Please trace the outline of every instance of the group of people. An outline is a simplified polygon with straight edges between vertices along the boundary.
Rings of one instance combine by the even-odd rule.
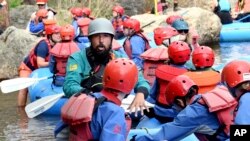
[[[250,20],[250,16],[247,15],[249,15],[250,7],[250,1],[248,0],[238,0],[235,6],[235,8],[231,8],[231,4],[230,4],[229,0],[213,0],[213,4],[212,8],[213,8],[215,13],[219,16],[220,19],[222,24],[228,24],[233,22],[233,20],[241,20],[243,22],[249,22]]]
[[[140,55],[144,52],[150,49],[149,41],[143,33],[139,21],[124,15],[124,9],[120,6],[114,6],[113,10],[113,19],[109,20],[105,18],[95,18],[90,16],[91,10],[88,8],[71,8],[70,11],[72,15],[72,25],[58,26],[55,19],[56,18],[48,19],[50,11],[45,8],[47,4],[47,0],[37,0],[37,4],[39,9],[30,23],[30,27],[38,26],[41,31],[42,38],[20,65],[19,70],[20,77],[27,77],[36,69],[43,67],[49,67],[51,71],[55,75],[53,83],[56,86],[62,87],[66,97],[71,101],[70,105],[77,105],[77,102],[84,101],[83,108],[87,110],[85,114],[81,114],[80,118],[73,115],[62,115],[62,119],[70,128],[69,140],[105,140],[109,139],[120,140],[126,140],[128,133],[131,128],[149,128],[149,134],[135,136],[133,140],[179,140],[184,138],[193,133],[200,139],[217,140],[225,140],[229,138],[229,126],[233,124],[250,124],[248,107],[250,86],[250,63],[243,61],[232,61],[225,66],[221,74],[211,69],[215,59],[213,50],[207,46],[193,46],[186,43],[187,35],[189,32],[189,27],[186,21],[180,16],[172,16],[166,19],[167,27],[159,27],[154,30],[154,40],[157,45],[163,45],[168,48],[168,58],[164,63],[155,69],[155,80],[151,87],[148,81],[144,78],[143,73],[144,62]],[[134,94],[136,96],[129,107],[130,111],[141,119],[139,123],[134,124],[133,114],[126,113],[120,106],[123,99],[130,94]],[[18,95],[18,106],[25,106],[27,97],[27,89],[22,89]],[[116,39],[122,38],[126,37],[123,46],[118,47],[114,47],[114,43]],[[145,104],[145,100],[155,104],[153,108],[148,108]],[[156,128],[159,130],[150,135],[150,128]],[[191,61],[194,67],[192,71],[188,65]],[[61,54],[62,47],[66,49],[67,53]],[[89,99],[82,98],[86,95]],[[63,113],[70,114],[63,110]]]

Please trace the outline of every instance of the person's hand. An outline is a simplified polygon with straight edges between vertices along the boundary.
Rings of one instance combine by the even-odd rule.
[[[237,18],[238,14],[239,13],[235,12],[233,14],[232,12],[232,17],[233,19]]]
[[[137,111],[138,113],[140,109],[141,115],[145,115],[144,114],[143,110],[146,109],[147,109],[148,113],[149,112],[149,108],[146,106],[145,101],[144,94],[142,93],[136,93],[135,97],[133,101],[129,107],[130,113],[134,110],[135,111],[135,115],[137,118]]]
[[[3,6],[7,4],[6,0],[3,0],[1,3],[2,7]]]
[[[32,14],[30,19],[31,21],[35,21],[36,19],[36,15],[34,14]]]

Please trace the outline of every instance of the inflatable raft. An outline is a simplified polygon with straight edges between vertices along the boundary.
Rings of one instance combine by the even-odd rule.
[[[220,42],[241,42],[250,41],[250,33],[249,35],[250,29],[250,23],[236,22],[233,23],[224,25],[222,25],[222,26],[220,34]]]
[[[32,72],[30,77],[33,78],[39,78],[46,77],[50,77],[50,78],[43,80],[39,81],[39,82],[34,84],[28,88],[29,94],[30,102],[33,102],[43,97],[48,96],[59,94],[63,92],[63,91],[62,87],[59,87],[52,84],[53,79],[52,78],[53,74],[50,72],[49,68],[41,68]],[[60,98],[52,107],[43,113],[44,114],[49,115],[60,116],[61,110],[61,108],[68,99],[66,98]]]

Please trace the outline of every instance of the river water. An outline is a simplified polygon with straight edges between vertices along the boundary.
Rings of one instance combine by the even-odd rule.
[[[18,109],[16,106],[16,101],[17,93],[4,94],[0,93],[0,141],[55,141],[53,131],[57,122],[59,119],[59,117],[47,117],[39,116],[33,119],[28,119],[23,109]],[[216,53],[216,60],[215,64],[218,64],[227,62],[230,60],[235,59],[241,57],[248,56],[250,53],[250,43],[224,43],[219,45],[211,45]]]

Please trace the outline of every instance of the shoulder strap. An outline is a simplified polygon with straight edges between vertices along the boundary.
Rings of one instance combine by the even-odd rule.
[[[93,114],[95,112],[100,104],[107,100],[104,96],[100,96],[102,97],[96,98],[95,106],[94,104]]]

